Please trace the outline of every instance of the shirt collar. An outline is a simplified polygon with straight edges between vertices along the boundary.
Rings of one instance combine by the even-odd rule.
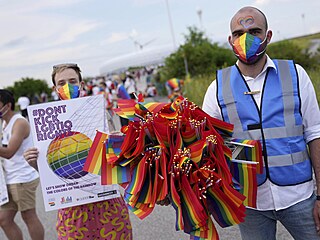
[[[257,78],[263,74],[265,74],[265,73],[268,68],[273,68],[277,73],[277,69],[274,63],[268,55],[266,53],[267,59],[266,64],[264,66],[262,70],[256,78]],[[253,80],[253,78],[246,76],[243,75],[246,81],[247,80]],[[237,60],[236,64],[238,67],[239,60]]]

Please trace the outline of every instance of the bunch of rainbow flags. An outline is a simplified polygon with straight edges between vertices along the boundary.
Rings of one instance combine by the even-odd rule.
[[[121,134],[108,134],[97,131],[83,170],[101,175],[101,184],[119,184],[125,188],[124,197],[131,211],[141,219],[147,217],[153,210],[157,202],[168,200],[176,212],[176,231],[181,230],[190,235],[190,239],[220,239],[213,222],[213,218],[222,228],[243,222],[245,214],[245,206],[255,207],[257,186],[256,174],[262,172],[261,146],[259,141],[233,139],[229,142],[238,143],[251,147],[245,148],[246,158],[252,161],[234,161],[232,157],[232,151],[225,142],[232,137],[233,125],[211,117],[193,103],[182,97],[177,98],[173,103],[145,103],[140,95],[137,100],[120,100],[116,112],[120,116],[130,119],[129,125],[122,127]]]

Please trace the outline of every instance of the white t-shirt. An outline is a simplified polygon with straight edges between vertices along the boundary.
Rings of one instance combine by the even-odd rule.
[[[124,86],[129,94],[135,92],[136,90],[136,85],[135,80],[131,78],[127,78],[124,84]]]
[[[20,98],[19,96],[17,103],[18,101],[18,105],[19,105],[21,110],[23,110],[27,108],[27,106],[31,105],[30,104],[30,101],[28,97],[22,96]]]
[[[280,186],[273,184],[268,179],[265,183],[258,187],[257,200],[257,210],[279,210],[287,208],[310,197],[314,189],[313,181],[311,181],[297,185],[291,186]],[[301,66],[296,64],[296,66],[299,82],[299,89],[301,100],[301,111],[303,120],[304,138],[307,143],[317,138],[320,138],[320,113],[313,85],[307,73]],[[204,98],[203,106],[203,110],[211,116],[222,120],[220,108],[217,102],[216,91],[216,83],[214,80],[208,88]],[[261,73],[255,78],[243,76],[251,91],[259,90],[261,92],[253,95],[258,107],[260,107],[261,95],[263,85],[267,70],[268,67],[276,68],[272,60],[267,56],[267,61]]]
[[[4,171],[6,175],[6,183],[8,184],[23,183],[32,181],[38,178],[39,176],[37,171],[27,163],[22,154],[29,148],[33,146],[32,137],[30,133],[26,139],[24,139],[20,147],[14,155],[9,159],[3,161],[3,165]],[[12,129],[16,120],[20,118],[26,121],[24,117],[19,114],[15,114],[10,120],[6,127],[3,130],[3,136],[2,145],[8,145],[9,141],[11,137]]]
[[[94,96],[99,94],[100,92],[100,88],[98,86],[94,86],[92,89],[92,95],[94,95]]]

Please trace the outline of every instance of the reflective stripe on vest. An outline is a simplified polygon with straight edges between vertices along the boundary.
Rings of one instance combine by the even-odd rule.
[[[264,162],[264,173],[257,176],[259,186],[268,178],[274,183],[278,185],[296,185],[311,180],[312,176],[311,165],[303,135],[302,119],[300,111],[300,104],[298,78],[293,61],[279,60],[273,60],[277,69],[268,68],[261,95],[261,104],[259,109],[252,95],[245,95],[244,92],[251,91],[236,65],[234,66],[217,71],[217,95],[218,101],[224,121],[234,124],[234,138],[260,140],[263,146]]]

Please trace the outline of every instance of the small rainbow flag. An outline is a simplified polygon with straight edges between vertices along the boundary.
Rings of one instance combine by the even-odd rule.
[[[116,162],[121,151],[121,146],[125,138],[125,135],[109,135],[108,139],[106,143],[106,155],[107,161],[108,163],[112,163]]]
[[[230,171],[236,181],[240,184],[240,188],[239,192],[245,196],[246,198],[243,203],[244,205],[249,207],[256,208],[257,190],[256,166],[257,163],[255,162],[236,160],[232,160],[230,164]]]
[[[243,150],[245,155],[245,159],[242,160],[251,161],[258,163],[256,167],[256,170],[257,174],[262,174],[263,170],[262,150],[262,149],[260,141],[256,140],[250,140],[236,139],[232,139],[231,143],[233,142],[250,145],[253,147],[244,147]]]
[[[83,170],[94,174],[100,174],[102,157],[102,150],[104,143],[108,137],[108,134],[97,130],[96,133],[94,140],[91,146],[89,151],[88,156],[84,165]]]
[[[119,140],[121,136],[116,136],[110,135],[105,144],[103,144],[102,153],[101,175],[101,184],[103,185],[116,184],[126,183],[131,180],[129,168],[129,166],[127,166],[123,167],[119,165],[115,165],[109,162],[110,157],[114,157],[117,158],[117,154],[119,154],[121,150],[120,149],[121,143],[120,145],[118,140]]]
[[[183,230],[184,228],[182,213],[182,210],[180,197],[178,192],[175,186],[175,181],[174,177],[171,176],[170,181],[170,197],[171,203],[174,208],[176,212],[176,230]]]
[[[78,98],[80,93],[79,88],[79,86],[70,84],[71,83],[66,83],[66,84],[59,88],[58,92],[60,99],[65,100],[76,98]]]
[[[227,194],[223,191],[223,187],[229,186],[223,183],[224,180],[220,180],[220,181],[214,184],[213,187],[208,189],[207,196],[207,202],[209,211],[215,219],[218,224],[222,227],[226,227],[237,224],[244,221],[245,209],[244,205],[238,205],[235,201],[230,199]]]
[[[113,109],[116,114],[121,117],[124,118],[131,120],[133,120],[136,118],[135,113],[135,107],[136,103],[135,100],[131,99],[119,99],[118,102],[118,108]]]
[[[190,233],[190,240],[219,240],[219,236],[217,231],[212,220],[211,221],[211,217],[209,215],[207,225],[205,229],[201,229],[201,228],[198,230]]]

